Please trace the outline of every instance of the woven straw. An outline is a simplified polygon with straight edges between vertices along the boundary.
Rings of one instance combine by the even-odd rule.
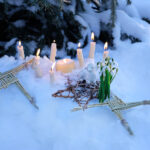
[[[138,102],[125,103],[115,95],[113,94],[112,93],[111,100],[107,100],[109,101],[103,103],[97,104],[88,105],[87,108],[90,108],[104,106],[108,106],[112,111],[113,112],[114,112],[119,119],[120,119],[121,123],[129,133],[131,135],[133,135],[133,132],[129,126],[127,122],[123,117],[121,113],[122,110],[124,110],[138,106],[143,105],[150,105],[150,100],[146,100]],[[79,107],[72,109],[72,113],[73,112],[80,110],[82,110],[86,109],[82,107]]]
[[[33,59],[32,59],[28,61],[15,68],[3,73],[0,73],[0,89],[6,88],[10,85],[12,84],[16,84],[18,87],[28,99],[31,104],[37,109],[38,109],[38,107],[35,103],[34,100],[24,88],[19,81],[15,76],[16,73],[20,71],[26,67],[27,67],[28,64],[32,63]]]

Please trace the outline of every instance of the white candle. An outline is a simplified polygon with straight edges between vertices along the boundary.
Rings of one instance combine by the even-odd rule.
[[[55,81],[54,71],[55,63],[53,63],[51,68],[49,72],[50,72],[50,82],[52,85]]]
[[[59,71],[63,73],[67,73],[72,72],[73,69],[75,69],[75,62],[73,60],[69,59],[65,59],[57,61],[56,66],[56,71]]]
[[[21,41],[19,41],[18,44],[17,48],[18,52],[18,54],[19,58],[24,59],[24,50],[22,44],[21,46]]]
[[[95,50],[96,44],[96,42],[94,42],[94,33],[92,32],[91,36],[92,42],[90,43],[90,47],[89,58],[94,59]]]
[[[55,60],[57,48],[55,40],[54,40],[52,44],[51,43],[51,47],[50,60],[53,62],[55,62]]]
[[[39,57],[40,51],[40,49],[38,49],[36,53],[36,57],[35,55],[34,59],[32,63],[32,67],[33,69],[36,68],[37,65],[39,65],[40,55]]]
[[[108,42],[105,42],[104,47],[103,60],[104,60],[108,57],[109,53],[108,48]]]
[[[40,55],[40,49],[38,49],[35,57],[34,58],[32,65],[32,67],[35,71],[37,77],[42,77],[43,74],[41,69],[40,66],[40,61],[39,63],[40,58],[39,53]]]
[[[80,47],[80,43],[79,42],[77,52],[77,56],[79,61],[80,67],[83,67],[84,65],[84,60],[82,50]]]

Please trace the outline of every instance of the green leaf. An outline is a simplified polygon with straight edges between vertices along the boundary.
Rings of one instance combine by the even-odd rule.
[[[100,104],[101,103],[103,103],[105,98],[105,89],[104,78],[103,73],[100,78],[100,83],[99,92],[98,96]]]

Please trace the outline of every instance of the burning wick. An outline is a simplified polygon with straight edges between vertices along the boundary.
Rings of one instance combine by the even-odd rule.
[[[20,48],[21,46],[21,41],[18,42],[19,46]]]
[[[108,42],[105,42],[104,47],[105,52],[108,48]]]
[[[108,48],[108,42],[105,42],[104,47],[103,60],[104,60],[108,57],[109,53]]]
[[[40,48],[39,48],[36,53],[36,57],[38,57],[40,53]]]
[[[79,41],[78,46],[79,49],[81,47],[81,43]]]
[[[92,32],[91,35],[91,40],[94,41],[94,32]]]

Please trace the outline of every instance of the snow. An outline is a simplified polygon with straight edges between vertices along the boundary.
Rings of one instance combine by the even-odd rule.
[[[134,5],[134,4],[130,5],[129,5],[125,7],[125,13],[126,11],[128,15],[132,17],[139,18],[140,18],[140,16],[137,9]]]
[[[17,38],[14,38],[12,39],[5,44],[5,50],[6,50],[16,42]]]
[[[67,45],[67,46],[69,50],[74,49],[75,49],[76,46],[77,48],[77,44],[72,42],[68,42]]]
[[[39,8],[35,6],[30,6],[32,7],[27,7],[27,10],[29,10],[34,13],[38,11]]]
[[[18,20],[14,22],[13,21],[13,25],[17,27],[18,28],[20,28],[25,27],[26,23],[24,20]]]
[[[49,149],[53,150],[88,149],[86,150],[97,149],[95,150],[104,149],[109,149],[118,150],[122,149],[139,150],[141,149],[148,150],[150,145],[149,142],[150,138],[149,134],[150,130],[150,122],[148,118],[150,115],[149,106],[142,106],[124,112],[123,115],[129,123],[135,134],[135,137],[130,137],[126,131],[121,125],[120,122],[112,112],[106,107],[89,109],[85,111],[74,112],[73,114],[70,110],[78,105],[70,99],[54,98],[51,95],[59,89],[64,89],[65,77],[58,73],[56,75],[55,84],[50,84],[49,72],[50,64],[48,57],[43,57],[40,61],[41,67],[45,75],[41,78],[36,78],[34,72],[31,68],[25,69],[18,73],[17,76],[22,84],[29,93],[37,100],[37,104],[40,108],[37,112],[15,85],[12,85],[7,88],[0,91],[0,130],[1,134],[0,139],[0,148],[4,150],[14,149],[19,150],[45,150]],[[138,101],[150,98],[149,86],[150,84],[149,76],[150,76],[149,64],[150,52],[149,54],[150,44],[145,42],[130,45],[132,44],[128,41],[120,42],[116,51],[110,51],[110,56],[113,56],[119,65],[119,72],[112,84],[112,91],[120,97],[124,99],[125,102]],[[0,59],[0,71],[3,72],[8,70],[16,66],[22,62],[11,57],[5,56]],[[103,45],[97,43],[96,50],[96,61],[102,60]],[[88,55],[89,47],[88,45],[83,52],[85,56]]]
[[[18,6],[21,6],[23,4],[24,0],[6,0],[6,3],[7,1],[10,5],[11,4]]]
[[[106,107],[102,107],[92,108],[85,111],[73,112],[69,111],[73,108],[79,106],[71,99],[55,98],[51,96],[55,91],[65,88],[65,84],[66,80],[65,76],[55,72],[55,80],[53,84],[50,83],[49,69],[52,67],[48,57],[44,56],[43,58],[40,58],[40,63],[43,73],[43,78],[36,78],[34,70],[30,67],[19,72],[16,76],[24,87],[35,99],[40,109],[36,110],[28,101],[27,99],[15,85],[11,85],[6,89],[0,90],[0,149],[3,150],[79,150],[101,150],[142,150],[140,149],[149,150],[150,142],[150,106],[141,106],[123,112],[123,116],[127,120],[135,135],[133,136],[129,136],[128,132],[124,129],[116,116]],[[119,71],[111,86],[112,91],[126,102],[132,102],[150,99],[150,94],[149,90],[150,82],[150,65],[149,61],[150,55],[150,25],[140,19],[140,17],[149,17],[149,0],[145,0],[145,3],[141,3],[140,0],[132,0],[134,5],[124,9],[127,13],[120,9],[117,10],[117,19],[116,26],[113,32],[115,38],[116,50],[110,50],[110,56],[114,58],[119,65]],[[5,57],[0,58],[0,72],[4,72],[17,66],[22,63],[22,60],[17,60],[13,57],[3,56]],[[132,44],[129,40],[123,41],[125,42],[120,41],[120,33],[122,32],[137,37],[142,40],[142,42]],[[103,44],[97,42],[95,54],[95,62],[102,60],[103,52]],[[99,15],[100,21],[108,23],[110,15],[110,11],[105,11]],[[83,50],[84,58],[87,58],[89,53],[90,45],[87,45]],[[69,77],[75,78],[79,77],[76,74],[82,70],[77,68]],[[42,53],[49,55],[50,49],[51,48],[45,47]],[[17,39],[13,39],[6,44],[6,50],[13,42]],[[58,51],[57,56],[65,56],[64,51]],[[31,41],[30,45],[35,46],[36,44]],[[27,60],[34,56],[26,57]],[[98,99],[93,102],[98,103]],[[130,11],[132,7],[134,11]],[[17,3],[17,0],[12,1]],[[93,29],[98,28],[93,26]]]
[[[85,1],[84,4],[85,12],[80,13],[80,15],[88,24],[92,32],[94,32],[96,36],[99,36],[100,32],[101,28],[100,30],[100,24],[99,13],[95,13],[91,7],[90,8],[90,4],[89,6]]]
[[[31,41],[27,43],[26,42],[26,46],[30,49],[30,52],[34,53],[35,50],[37,46],[37,43],[35,41]]]
[[[80,23],[84,28],[84,30],[83,28],[81,32],[84,40],[85,39],[87,35],[88,37],[88,41],[90,41],[91,29],[86,21],[87,20],[83,20],[85,19],[81,17],[82,16],[76,15],[75,18],[79,23],[80,21]],[[81,38],[80,42],[83,43],[83,42]]]
[[[72,0],[71,5],[65,6],[64,4],[64,11],[71,11],[74,15],[75,13],[76,1],[73,1]]]
[[[150,5],[150,1],[148,0],[144,0],[144,2],[141,2],[141,0],[132,0],[133,3],[136,7],[141,16],[142,17],[149,18],[150,20],[150,14],[149,16],[150,12],[150,8],[149,10]]]
[[[131,35],[138,38],[143,41],[149,41],[150,39],[150,38],[148,38],[150,34],[150,29],[149,24],[144,21],[141,21],[143,20],[137,18],[133,18],[128,15],[123,11],[121,10],[117,10],[117,23],[118,21],[120,25],[120,29],[122,33],[126,33],[127,35]],[[108,11],[104,11],[100,14],[101,18],[101,21],[105,23],[109,23],[110,11],[111,10],[106,10]]]
[[[118,9],[120,10],[124,10],[129,16],[137,18],[141,18],[140,17],[139,13],[137,9],[133,3],[130,4],[132,5],[127,5],[127,0],[122,0],[118,1]]]

